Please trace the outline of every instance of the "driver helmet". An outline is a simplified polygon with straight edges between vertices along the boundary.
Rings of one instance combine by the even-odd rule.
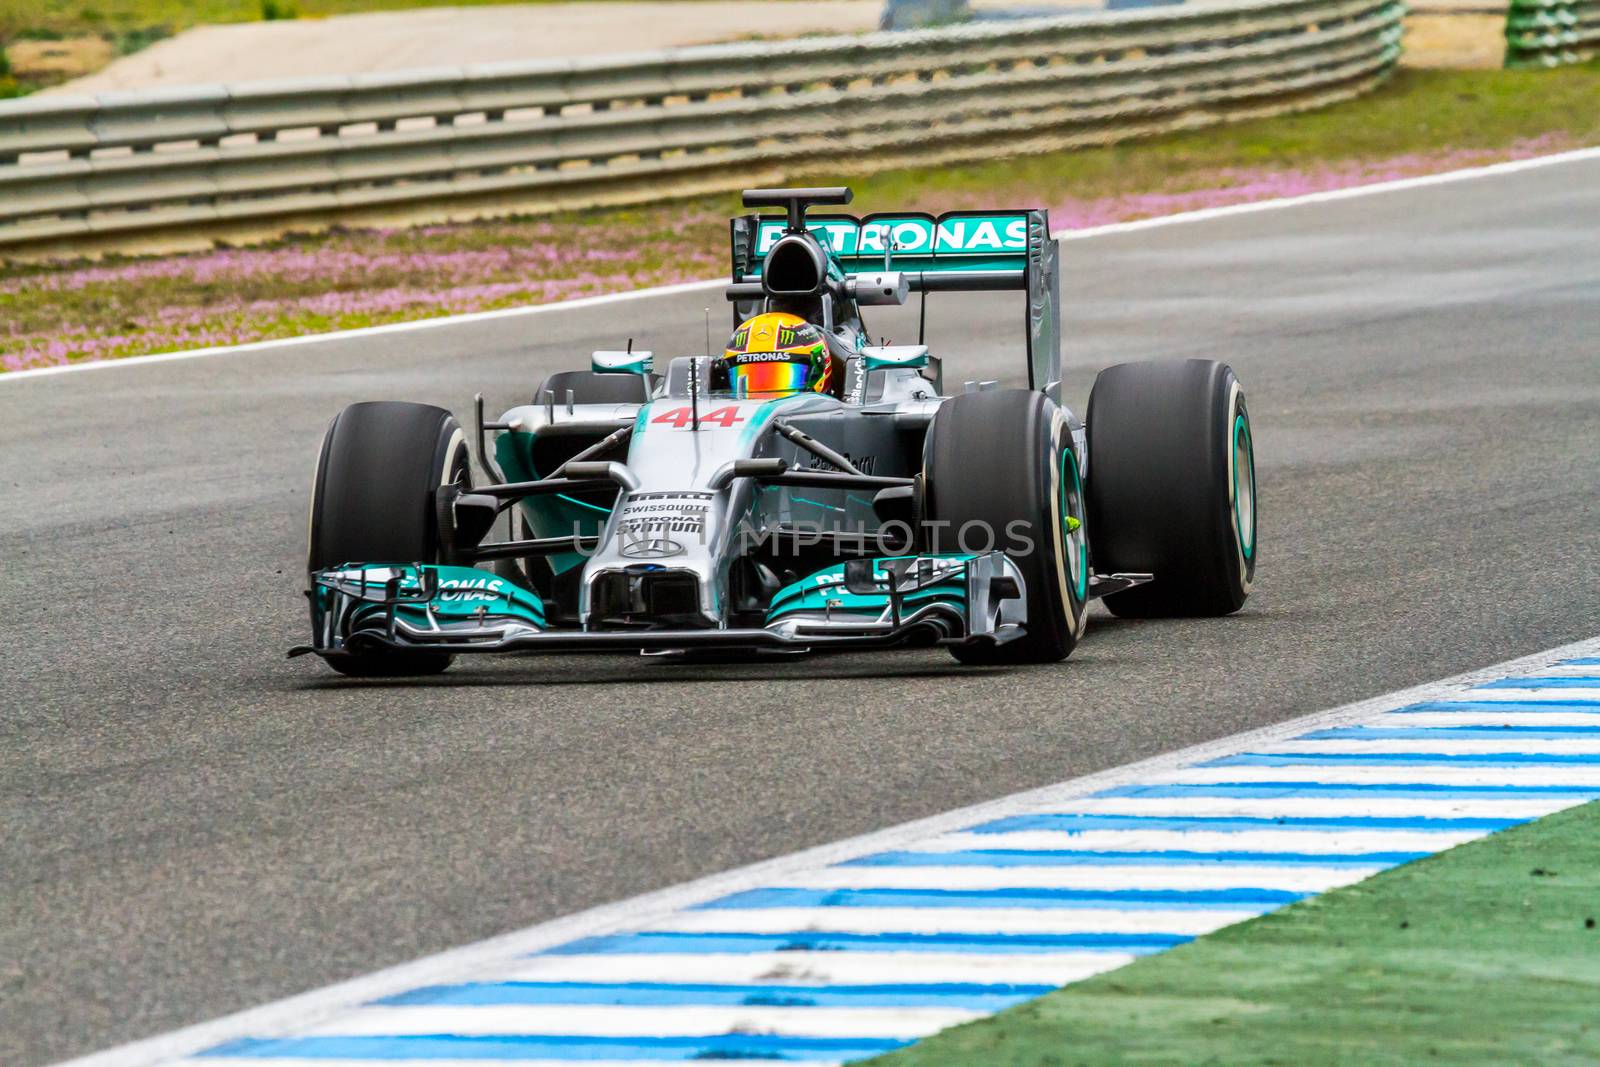
[[[834,388],[840,376],[821,329],[797,315],[779,311],[759,314],[741,324],[733,333],[722,358],[734,396],[765,395],[788,395],[807,391],[826,392]]]

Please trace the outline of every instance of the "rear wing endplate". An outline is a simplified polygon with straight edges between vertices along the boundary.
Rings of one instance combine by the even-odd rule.
[[[1059,246],[1050,237],[1047,212],[1041,209],[1002,211],[953,211],[938,215],[900,212],[865,215],[817,214],[804,218],[806,229],[819,238],[845,273],[891,270],[905,274],[912,292],[1023,291],[1026,295],[1025,329],[1031,389],[1054,392],[1060,380],[1060,325]],[[746,215],[731,220],[732,277],[735,282],[759,281],[764,254],[786,231],[787,218]]]

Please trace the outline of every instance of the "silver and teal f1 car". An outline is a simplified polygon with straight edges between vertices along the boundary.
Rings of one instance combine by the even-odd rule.
[[[1084,633],[1091,598],[1122,616],[1222,615],[1239,609],[1251,589],[1256,563],[1255,478],[1249,417],[1242,388],[1227,365],[1202,360],[1125,363],[1099,373],[1083,421],[1061,405],[1058,252],[1043,210],[807,216],[811,205],[849,203],[843,189],[748,190],[746,206],[783,208],[782,216],[745,215],[731,221],[734,324],[764,311],[790,312],[817,326],[844,371],[838,392],[751,395],[729,390],[715,359],[685,356],[656,363],[649,352],[594,352],[589,369],[551,374],[529,403],[486,422],[481,397],[469,433],[443,408],[395,402],[354,404],[335,417],[321,445],[311,506],[308,564],[312,642],[290,653],[315,653],[345,675],[434,674],[460,653],[558,651],[737,654],[944,645],[964,664],[1041,663],[1064,659]],[[941,361],[927,344],[876,346],[868,342],[862,308],[906,303],[912,293],[1019,291],[1027,390],[970,382],[952,394],[944,388]]]

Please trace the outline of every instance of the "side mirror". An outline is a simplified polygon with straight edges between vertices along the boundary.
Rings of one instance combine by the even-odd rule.
[[[862,356],[865,370],[870,372],[878,369],[898,367],[918,369],[928,366],[930,357],[928,345],[897,345],[895,346],[869,346],[862,349]]]
[[[591,363],[594,372],[605,374],[632,374],[645,376],[650,373],[653,351],[606,351],[602,350],[592,352]]]

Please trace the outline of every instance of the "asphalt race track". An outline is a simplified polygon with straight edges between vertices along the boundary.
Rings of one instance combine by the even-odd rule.
[[[1256,593],[1243,613],[1223,621],[1118,623],[1100,615],[1072,660],[1049,669],[965,670],[937,650],[730,666],[677,666],[625,657],[470,660],[423,684],[354,683],[282,652],[305,637],[303,538],[313,452],[327,419],[351,400],[407,397],[468,412],[477,388],[499,409],[525,399],[542,376],[632,336],[661,355],[702,350],[705,293],[276,350],[0,383],[0,618],[0,1062],[29,1067],[183,1025],[606,901],[1600,633],[1600,162],[1583,163],[1072,242],[1065,246],[1068,398],[1081,411],[1096,368],[1125,359],[1199,356],[1232,362],[1249,393],[1260,468],[1264,557]],[[949,298],[929,316],[950,378],[1019,377],[1020,305],[1012,295]]]

